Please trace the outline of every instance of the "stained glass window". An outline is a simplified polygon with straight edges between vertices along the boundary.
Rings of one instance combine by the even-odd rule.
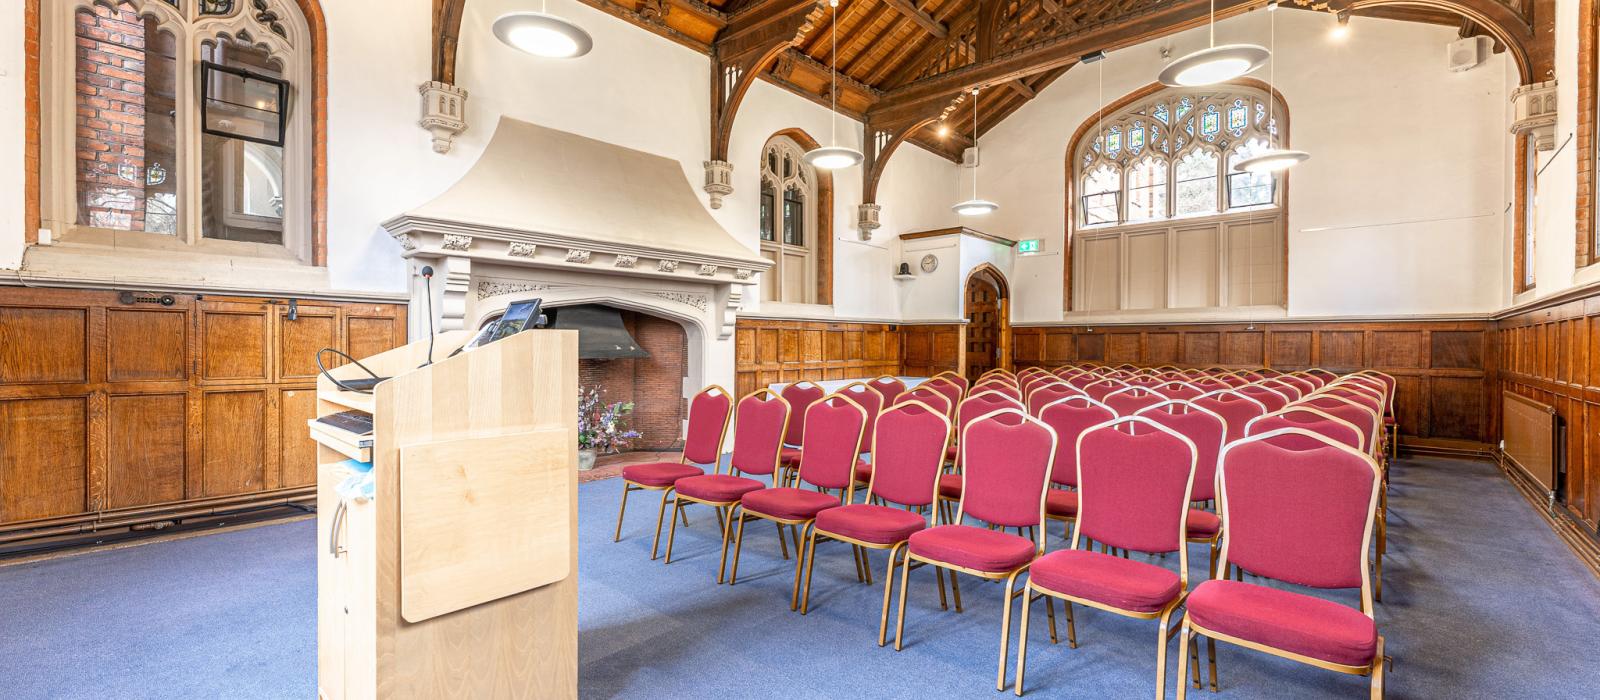
[[[1157,104],[1153,111],[1153,116],[1163,123],[1169,123],[1169,114],[1167,106],[1163,103]]]
[[[1119,219],[1119,208],[1118,204],[1120,183],[1117,170],[1111,164],[1103,164],[1083,177],[1083,194],[1082,199],[1085,224],[1090,226],[1117,223]]]
[[[1141,122],[1135,122],[1133,127],[1129,132],[1128,137],[1129,141],[1128,145],[1128,149],[1131,154],[1137,154],[1141,152],[1145,144],[1145,130]]]
[[[1127,221],[1140,221],[1166,218],[1168,170],[1167,163],[1163,160],[1148,156],[1130,167],[1127,177],[1128,206]]]
[[[1247,127],[1247,110],[1242,100],[1236,100],[1234,105],[1228,111],[1228,128],[1233,131],[1238,132]]]
[[[1176,117],[1180,119],[1189,113],[1193,107],[1193,103],[1191,97],[1184,97],[1179,100],[1176,111]]]
[[[1218,158],[1215,152],[1205,148],[1196,148],[1179,158],[1175,170],[1175,216],[1186,216],[1216,213],[1218,204]]]
[[[816,230],[824,215],[817,210],[818,193],[812,168],[803,161],[804,149],[791,137],[779,135],[769,140],[763,153],[759,199],[760,253],[774,264],[762,277],[760,284],[763,300],[787,303],[815,303],[817,299],[817,254],[814,243],[827,233]]]
[[[1209,139],[1214,139],[1220,128],[1220,115],[1215,106],[1211,104],[1206,111],[1201,115],[1200,124],[1200,128],[1201,134]]]
[[[1122,135],[1120,131],[1120,127],[1114,126],[1105,137],[1106,147],[1106,154],[1114,158],[1120,154],[1122,142]]]
[[[235,0],[200,0],[200,11],[202,15],[224,15],[232,12],[235,4]]]

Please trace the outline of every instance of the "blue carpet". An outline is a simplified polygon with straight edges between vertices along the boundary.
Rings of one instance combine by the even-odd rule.
[[[607,480],[580,487],[581,689],[588,698],[765,697],[992,697],[1000,611],[999,586],[963,579],[964,612],[940,611],[931,572],[913,571],[904,652],[874,644],[881,587],[857,584],[847,549],[836,543],[820,548],[809,616],[787,611],[793,561],[780,560],[772,526],[750,527],[738,586],[715,586],[717,530],[708,510],[691,510],[691,527],[680,527],[676,561],[670,567],[647,560],[654,509],[647,496],[633,501],[621,544],[610,541],[620,483]],[[314,698],[313,524],[306,521],[0,568],[0,693],[9,698]],[[1589,651],[1600,645],[1600,585],[1490,464],[1415,458],[1396,466],[1391,490],[1390,545],[1379,623],[1395,665],[1387,680],[1390,698],[1592,698],[1600,695],[1600,676]],[[1148,697],[1153,690],[1155,624],[1079,609],[1079,649],[1049,644],[1042,611],[1034,608],[1027,691],[1036,696]],[[1218,645],[1220,698],[1364,698],[1366,681]],[[1197,577],[1204,574],[1204,553],[1196,546],[1191,555]],[[875,581],[881,583],[884,554],[874,554]]]

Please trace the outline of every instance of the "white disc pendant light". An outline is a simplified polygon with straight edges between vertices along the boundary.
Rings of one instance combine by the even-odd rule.
[[[837,119],[838,115],[837,96],[837,45],[836,36],[838,0],[829,0],[833,15],[830,24],[831,43],[830,56],[831,97],[832,105],[830,116],[830,145],[813,149],[804,154],[803,160],[817,169],[832,170],[853,167],[863,162],[865,156],[857,149],[837,145]]]
[[[1257,70],[1266,62],[1270,55],[1268,49],[1252,44],[1230,44],[1219,46],[1215,44],[1215,0],[1211,0],[1210,9],[1210,46],[1177,59],[1160,72],[1158,79],[1162,84],[1175,87],[1189,87],[1215,84],[1236,78]]]
[[[542,2],[540,12],[529,11],[508,13],[496,19],[492,26],[492,30],[498,39],[509,46],[533,55],[546,58],[575,58],[586,54],[593,48],[593,40],[588,33],[568,20],[548,13]]]
[[[973,99],[973,149],[975,157],[972,180],[972,198],[958,203],[952,206],[952,210],[959,215],[966,216],[979,216],[986,215],[998,210],[999,205],[992,201],[984,199],[978,196],[978,170],[981,160],[977,158],[978,120],[978,100],[979,90],[975,87],[971,92]]]
[[[1269,147],[1268,150],[1234,164],[1233,169],[1238,172],[1266,173],[1283,171],[1309,159],[1311,155],[1305,151],[1282,149]],[[1268,130],[1274,129],[1273,112],[1276,100],[1275,79],[1276,50],[1275,41],[1275,11],[1277,2],[1274,0],[1269,6],[1269,40],[1274,57],[1269,71]]]

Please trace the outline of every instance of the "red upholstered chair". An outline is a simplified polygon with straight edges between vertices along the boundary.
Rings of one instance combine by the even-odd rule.
[[[1251,419],[1269,412],[1260,401],[1232,390],[1223,390],[1206,394],[1190,402],[1222,417],[1227,423],[1228,429],[1226,442],[1232,442],[1245,436],[1245,426]]]
[[[807,379],[785,385],[779,393],[791,406],[791,418],[784,439],[784,448],[782,452],[782,460],[785,468],[792,468],[797,464],[800,453],[799,447],[804,431],[806,409],[814,402],[821,399],[827,392],[819,385]]]
[[[1308,406],[1291,406],[1253,419],[1246,425],[1246,436],[1255,435],[1285,428],[1295,428],[1308,432],[1316,433],[1359,451],[1367,452],[1366,436],[1356,425],[1316,408]],[[1293,439],[1285,437],[1281,442],[1288,444]]]
[[[1257,383],[1235,388],[1238,393],[1255,399],[1267,408],[1268,412],[1280,410],[1290,402],[1290,398],[1277,390]]]
[[[930,379],[946,379],[961,389],[961,394],[964,397],[972,383],[969,380],[957,372],[951,371],[945,371],[935,375]],[[958,402],[960,397],[957,397]]]
[[[791,596],[791,611],[798,607],[800,580],[804,565],[800,542],[809,537],[808,530],[819,513],[851,501],[854,491],[854,472],[858,457],[857,448],[866,429],[867,413],[863,408],[842,394],[835,393],[813,403],[806,412],[806,430],[801,447],[805,454],[792,485],[786,484],[744,493],[734,511],[736,526],[733,562],[729,578],[729,586],[736,585],[745,523],[752,519],[768,520],[777,523],[781,542],[784,526],[799,529],[800,535],[795,541],[796,551],[795,575]],[[831,495],[830,490],[837,490],[841,496]],[[814,489],[801,488],[809,483]]]
[[[1037,373],[1019,380],[1019,387],[1025,396],[1033,390],[1044,385],[1058,383],[1062,383],[1062,380],[1051,374],[1047,373]]]
[[[1383,412],[1383,423],[1388,450],[1387,457],[1393,459],[1398,457],[1399,428],[1395,411],[1395,399],[1397,392],[1397,379],[1391,375],[1375,370],[1363,370],[1352,375],[1352,379],[1360,379],[1374,380],[1381,384],[1385,400]]]
[[[1038,418],[1054,430],[1061,448],[1057,450],[1052,464],[1050,476],[1051,487],[1046,493],[1046,518],[1070,525],[1078,512],[1077,487],[1077,454],[1076,447],[1078,436],[1092,427],[1115,420],[1117,415],[1112,409],[1085,396],[1077,395],[1058,400],[1041,408]]]
[[[1267,378],[1267,375],[1261,373],[1260,371],[1247,369],[1237,370],[1233,373],[1239,377],[1246,379],[1249,383],[1255,383]]]
[[[1289,428],[1252,436],[1224,448],[1219,469],[1220,502],[1226,531],[1220,562],[1266,578],[1316,589],[1360,589],[1360,609],[1299,592],[1220,578],[1200,583],[1187,599],[1180,638],[1178,698],[1185,698],[1189,642],[1192,634],[1232,644],[1338,672],[1371,676],[1372,698],[1383,697],[1384,641],[1374,622],[1368,557],[1380,479],[1378,465],[1369,457],[1316,433]],[[1210,672],[1212,690],[1216,689],[1214,660]]]
[[[1293,404],[1289,407],[1306,407],[1315,408],[1348,422],[1360,429],[1365,438],[1366,451],[1376,459],[1382,458],[1379,449],[1382,438],[1382,420],[1379,414],[1367,406],[1343,396],[1327,394],[1319,394],[1307,398]]]
[[[1138,385],[1134,385],[1106,394],[1101,401],[1106,405],[1116,411],[1119,416],[1130,416],[1147,407],[1166,401],[1166,397],[1150,388]]]
[[[698,465],[718,465],[733,407],[732,395],[720,386],[712,385],[703,389],[691,399],[683,451],[678,462],[663,462],[628,465],[622,470],[623,492],[614,541],[620,541],[621,528],[629,492],[641,490],[662,491],[662,498],[652,548],[651,560],[655,559],[666,506],[676,481],[681,478],[705,474],[704,469]]]
[[[919,385],[918,389],[926,387],[942,393],[952,407],[956,407],[965,396],[965,391],[962,385],[958,385],[948,377],[937,377],[926,381]]]
[[[943,466],[945,451],[953,436],[953,427],[948,417],[929,405],[918,402],[907,402],[893,406],[880,415],[874,439],[875,470],[868,489],[868,503],[850,504],[820,512],[807,540],[805,558],[806,566],[800,612],[807,614],[816,543],[830,540],[848,543],[862,555],[857,559],[858,577],[865,573],[865,555],[862,549],[889,550],[889,559],[880,618],[878,645],[885,645],[889,602],[895,568],[911,534],[927,528],[930,518],[936,500],[936,480]]]
[[[868,385],[879,392],[883,399],[883,405],[890,405],[903,393],[907,390],[906,384],[897,377],[890,375],[884,375],[871,380]]]
[[[1023,394],[1016,385],[1004,382],[994,381],[981,381],[974,384],[968,396],[975,396],[984,393],[1000,393],[1021,403]]]
[[[1127,388],[1129,384],[1119,379],[1109,378],[1105,378],[1081,387],[1084,393],[1098,401],[1104,402],[1106,396],[1117,390]]]
[[[1328,370],[1320,368],[1310,368],[1302,372],[1302,374],[1320,379],[1323,387],[1339,378],[1337,374]]]
[[[994,368],[984,372],[979,376],[979,380],[991,377],[997,377],[1007,379],[1014,381],[1017,379],[1017,375],[1011,371],[1001,368]]]
[[[1173,379],[1165,382],[1153,388],[1153,390],[1170,400],[1190,401],[1202,395],[1205,391],[1187,381],[1179,379]]]
[[[746,493],[764,488],[768,485],[744,475],[778,478],[782,441],[789,417],[789,406],[781,397],[763,388],[741,398],[735,409],[734,442],[727,473],[722,473],[720,467],[713,473],[682,478],[675,483],[674,518],[669,533],[666,563],[671,563],[678,516],[688,504],[699,503],[731,515],[732,509]],[[722,583],[733,521],[731,517],[722,518],[722,539],[717,582]],[[787,546],[780,537],[786,559]]]
[[[1152,390],[1165,382],[1161,376],[1154,374],[1141,374],[1126,381],[1129,386],[1143,388]]]
[[[997,689],[1004,689],[1015,581],[1043,550],[1044,495],[1057,442],[1053,429],[1017,409],[1004,409],[975,419],[967,425],[960,440],[965,479],[955,524],[940,525],[911,534],[903,554],[895,649],[901,650],[910,565],[915,561],[952,572],[952,589],[957,611],[961,610],[959,585],[954,577],[955,571],[988,580],[1004,580],[1002,631],[997,667]],[[1032,537],[1005,532],[1007,528],[1032,530]],[[982,522],[987,526],[965,525],[967,517]]]
[[[1285,373],[1279,370],[1271,368],[1260,368],[1262,369],[1252,370],[1261,377],[1264,378],[1274,378],[1280,376]]]
[[[859,405],[866,411],[867,421],[857,452],[864,455],[870,451],[877,417],[886,403],[878,392],[861,382],[855,382],[840,388],[837,392]],[[858,459],[856,467],[856,479],[864,484],[870,477],[871,463],[863,459]]]
[[[1258,384],[1271,389],[1281,394],[1291,402],[1295,401],[1303,397],[1307,392],[1294,382],[1287,380],[1282,376],[1278,376],[1264,380]]]
[[[1192,379],[1189,383],[1204,394],[1232,389],[1229,384],[1213,377],[1207,376]]]
[[[923,385],[902,394],[894,401],[892,405],[914,402],[922,403],[945,416],[947,420],[953,420],[955,403],[935,388]]]
[[[1143,409],[1137,414],[1172,430],[1190,440],[1196,448],[1195,479],[1191,494],[1191,501],[1201,503],[1215,500],[1215,473],[1218,457],[1226,439],[1227,423],[1221,416],[1188,402],[1170,401]],[[1191,508],[1186,523],[1188,542],[1205,543],[1209,546],[1209,574],[1214,578],[1221,530],[1221,522],[1219,514],[1199,508]]]
[[[1034,592],[1065,601],[1069,646],[1077,648],[1073,610],[1074,603],[1136,619],[1158,619],[1155,696],[1164,699],[1167,645],[1173,633],[1168,623],[1187,593],[1188,569],[1185,523],[1195,477],[1196,448],[1185,436],[1147,418],[1134,416],[1099,425],[1080,435],[1077,441],[1080,511],[1073,529],[1073,547],[1041,556],[1032,566],[1024,594],[1023,615],[1017,660],[1016,695],[1022,695],[1028,638],[1029,611]],[[1154,554],[1177,554],[1178,570],[1105,552],[1105,547]],[[1102,552],[1080,549],[1087,538],[1101,543]]]
[[[1214,379],[1226,385],[1230,388],[1238,388],[1250,384],[1252,380],[1236,374],[1228,373],[1215,375]]]
[[[1071,385],[1081,390],[1091,385],[1104,380],[1104,378],[1093,372],[1085,371],[1072,375],[1065,379]]]
[[[1037,387],[1025,397],[1028,414],[1038,417],[1039,413],[1046,405],[1070,396],[1084,396],[1081,391],[1064,382],[1058,382],[1051,384],[1044,384]]]
[[[1025,406],[1012,397],[996,392],[975,393],[962,402],[957,409],[955,427],[957,436],[964,435],[967,427],[977,418],[1003,409],[1013,409],[1025,412]],[[962,486],[960,445],[959,440],[951,449],[948,455],[953,467],[953,472],[940,476],[939,487],[941,497],[952,501],[959,500]],[[954,515],[952,510],[948,515]]]
[[[1298,389],[1301,397],[1306,396],[1314,392],[1321,387],[1320,383],[1306,376],[1302,373],[1297,372],[1280,376],[1276,379],[1281,382],[1286,382],[1292,385]]]

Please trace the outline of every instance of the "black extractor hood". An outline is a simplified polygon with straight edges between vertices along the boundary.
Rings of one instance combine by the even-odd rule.
[[[579,359],[615,359],[648,358],[651,354],[641,348],[625,327],[619,311],[610,307],[599,305],[577,305],[552,309],[554,319],[550,325],[551,329],[577,330],[579,334],[578,355]]]

